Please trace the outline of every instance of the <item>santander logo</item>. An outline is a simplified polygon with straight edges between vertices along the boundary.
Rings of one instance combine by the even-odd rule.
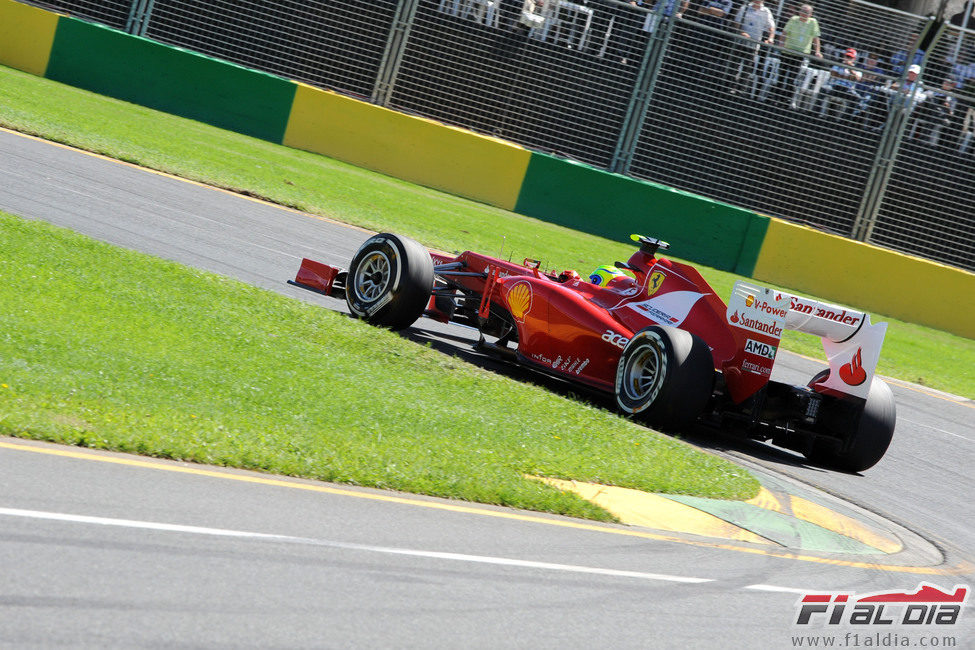
[[[858,386],[864,383],[867,377],[867,373],[862,366],[862,348],[858,348],[856,352],[849,363],[842,365],[839,371],[840,378],[847,384],[851,386]]]

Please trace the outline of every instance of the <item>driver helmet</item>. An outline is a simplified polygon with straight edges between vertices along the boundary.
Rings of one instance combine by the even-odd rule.
[[[621,276],[625,276],[625,273],[617,267],[610,265],[602,265],[597,268],[590,274],[589,279],[592,284],[600,286],[606,286],[615,278]]]

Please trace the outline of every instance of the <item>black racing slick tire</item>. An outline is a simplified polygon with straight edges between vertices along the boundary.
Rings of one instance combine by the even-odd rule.
[[[837,426],[847,427],[849,437],[846,443],[841,445],[830,441],[816,440],[807,456],[811,461],[824,466],[848,472],[862,472],[876,465],[885,454],[891,442],[896,423],[896,405],[891,389],[883,380],[874,377],[866,400],[862,404],[862,409],[847,416]],[[824,371],[810,381],[810,386],[824,378],[828,371]]]
[[[703,340],[686,331],[666,326],[652,326],[637,332],[627,343],[618,363],[615,386],[617,404],[624,414],[638,418],[657,428],[672,431],[683,431],[703,413],[713,392],[715,371],[710,350]]]
[[[381,232],[363,243],[353,258],[348,271],[346,285],[346,301],[352,315],[375,325],[396,330],[409,327],[422,315],[431,295],[434,279],[433,263],[430,254],[422,245],[407,237]]]

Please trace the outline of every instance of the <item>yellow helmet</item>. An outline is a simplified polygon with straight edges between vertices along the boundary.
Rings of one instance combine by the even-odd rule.
[[[609,265],[601,265],[590,274],[589,279],[591,283],[600,286],[606,286],[610,281],[616,277],[626,275],[619,268]]]

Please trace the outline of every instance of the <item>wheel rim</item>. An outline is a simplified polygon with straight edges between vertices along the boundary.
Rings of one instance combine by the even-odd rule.
[[[390,283],[392,276],[390,259],[381,251],[373,251],[364,258],[356,269],[353,287],[357,298],[365,302],[373,302],[383,295]]]
[[[636,402],[640,402],[654,393],[660,380],[660,373],[661,361],[659,351],[651,346],[643,346],[640,350],[636,351],[626,362],[624,369],[623,383],[622,387],[628,398]]]

